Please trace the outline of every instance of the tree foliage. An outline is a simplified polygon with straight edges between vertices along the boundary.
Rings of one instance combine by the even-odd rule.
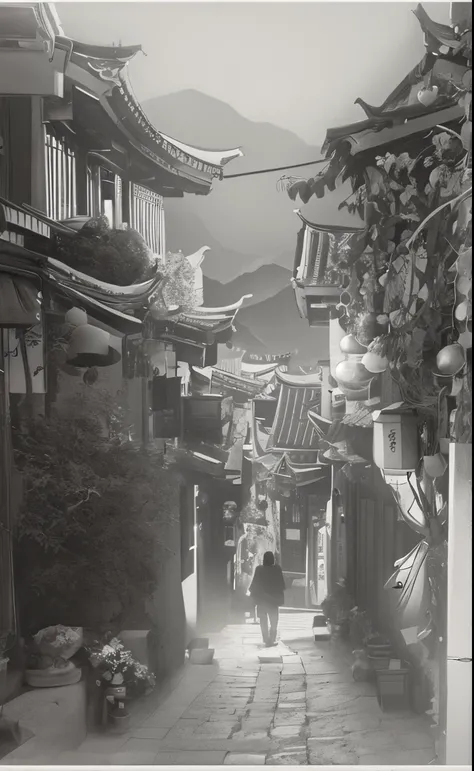
[[[156,262],[141,235],[131,228],[125,229],[110,228],[106,216],[101,216],[86,223],[82,229],[73,235],[57,235],[55,241],[54,256],[67,265],[99,280],[120,286],[125,286],[144,281],[151,277],[156,272]]]
[[[195,278],[195,272],[192,266],[185,256],[180,253],[168,253],[165,264],[161,269],[164,275],[167,280],[163,294],[166,303],[168,307],[174,305],[180,306],[184,310],[189,310],[197,305],[197,299],[194,286]]]
[[[16,578],[25,631],[58,622],[75,625],[92,626],[97,622],[103,604],[112,603],[125,615],[137,598],[145,600],[156,586],[157,565],[166,553],[167,526],[172,524],[175,501],[174,480],[162,468],[162,457],[152,450],[139,448],[127,439],[123,412],[104,395],[102,400],[93,399],[85,392],[71,402],[65,413],[57,413],[48,420],[42,418],[28,421],[16,436],[16,463],[24,478],[25,493],[22,507],[16,522],[15,537]]]

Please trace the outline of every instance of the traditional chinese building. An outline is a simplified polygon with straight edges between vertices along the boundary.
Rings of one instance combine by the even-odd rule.
[[[319,327],[328,327],[331,318],[335,316],[335,310],[340,301],[343,285],[343,274],[338,265],[347,261],[356,245],[360,243],[364,232],[363,228],[355,228],[318,225],[307,220],[300,211],[296,211],[303,224],[298,234],[292,282],[299,312],[302,317],[307,319],[310,326]]]
[[[241,155],[240,150],[219,153],[194,149],[157,131],[149,122],[133,96],[126,68],[141,47],[90,46],[65,37],[53,5],[45,3],[4,3],[0,9],[0,339],[2,366],[0,370],[1,474],[1,626],[2,651],[19,637],[11,565],[11,527],[21,496],[9,480],[17,477],[12,460],[10,426],[12,405],[45,414],[53,407],[60,410],[63,398],[77,390],[78,381],[93,385],[99,375],[102,389],[127,394],[132,439],[143,443],[170,438],[183,442],[196,413],[185,401],[187,364],[215,364],[218,343],[230,340],[233,321],[241,303],[219,309],[201,308],[198,274],[196,307],[188,311],[168,305],[163,294],[166,284],[161,268],[166,255],[163,198],[188,194],[207,195],[228,161]],[[89,226],[104,214],[111,229],[137,231],[145,242],[151,259],[147,279],[121,286],[96,277],[60,259],[55,250],[59,240],[94,237]],[[169,569],[170,580],[183,580],[188,566],[177,559]],[[187,522],[188,506],[183,507],[183,539],[194,534],[194,521]],[[240,468],[234,454],[230,463],[230,479],[239,478]],[[204,250],[188,260],[198,273]]]

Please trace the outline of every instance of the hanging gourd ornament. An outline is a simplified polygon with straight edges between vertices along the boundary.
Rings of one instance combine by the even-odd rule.
[[[438,86],[434,85],[430,88],[424,87],[418,91],[417,97],[419,102],[425,107],[431,106],[436,100],[438,96]]]
[[[84,310],[78,307],[74,307],[66,312],[65,317],[65,322],[71,326],[78,327],[84,325],[88,323],[88,319],[87,314]]]
[[[376,353],[372,352],[367,352],[362,359],[362,363],[369,372],[376,374],[384,372],[388,368],[389,362],[387,358]]]
[[[443,476],[445,472],[447,467],[447,463],[445,459],[441,453],[436,453],[438,454],[428,456],[424,456],[423,461],[424,469],[427,475],[432,478],[437,478]]]
[[[121,358],[121,354],[110,345],[110,334],[101,328],[88,324],[84,324],[75,328],[72,333],[70,339],[66,362],[73,367],[82,368],[109,366],[118,362]]]
[[[454,376],[465,366],[465,353],[463,347],[456,343],[455,344],[449,345],[440,350],[437,356],[436,362],[439,373],[446,376]]]
[[[344,336],[340,341],[339,346],[342,353],[347,354],[363,354],[367,352],[367,347],[360,344],[352,334]]]
[[[335,376],[339,385],[355,386],[356,385],[361,388],[367,385],[373,377],[373,373],[369,372],[364,365],[360,362],[352,360],[344,360],[338,364],[335,370]]]

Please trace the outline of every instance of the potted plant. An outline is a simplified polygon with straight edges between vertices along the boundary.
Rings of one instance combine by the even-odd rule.
[[[107,723],[120,731],[127,729],[129,716],[126,706],[126,700],[147,694],[152,691],[156,683],[153,673],[145,666],[138,662],[117,638],[113,638],[106,642],[96,641],[86,649],[89,661],[96,674],[96,686],[102,690],[103,698],[102,723]]]

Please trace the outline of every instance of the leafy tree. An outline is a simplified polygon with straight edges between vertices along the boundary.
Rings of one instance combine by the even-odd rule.
[[[166,559],[167,528],[173,524],[177,512],[176,485],[172,476],[162,468],[162,456],[152,449],[138,447],[128,439],[123,410],[112,404],[105,394],[91,398],[85,389],[81,395],[71,400],[65,413],[56,412],[50,419],[39,418],[27,421],[15,438],[17,466],[23,475],[25,491],[23,504],[15,527],[15,568],[23,632],[27,633],[52,623],[89,626],[97,626],[103,619],[105,605],[115,607],[122,620],[130,620],[135,608],[139,614],[156,586],[158,566]]]
[[[156,261],[141,235],[133,229],[118,229],[110,228],[106,216],[101,216],[86,223],[81,230],[73,235],[56,235],[53,255],[65,264],[101,281],[121,286],[125,286],[144,281],[151,277],[156,272]]]

